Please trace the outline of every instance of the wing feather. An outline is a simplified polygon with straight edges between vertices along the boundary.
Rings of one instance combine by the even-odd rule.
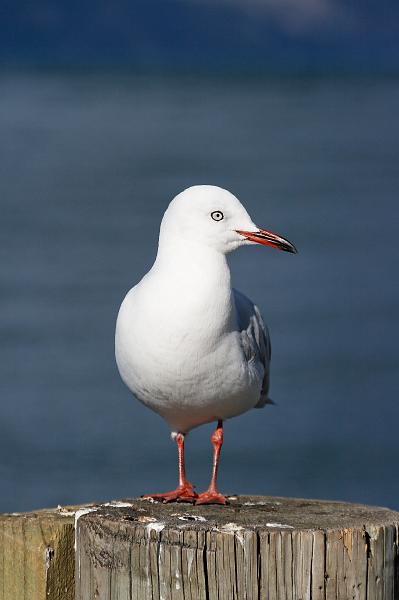
[[[273,401],[268,398],[269,384],[269,368],[271,357],[271,347],[269,331],[267,327],[264,323],[258,307],[249,299],[243,294],[237,290],[233,289],[233,293],[236,307],[238,324],[244,354],[248,362],[252,360],[258,361],[264,369],[264,373],[260,398],[255,408],[260,408]]]

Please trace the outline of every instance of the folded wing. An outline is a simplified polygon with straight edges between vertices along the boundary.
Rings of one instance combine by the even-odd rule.
[[[257,306],[243,294],[233,288],[233,294],[236,306],[238,325],[240,333],[242,346],[245,356],[248,362],[252,360],[256,361],[263,367],[264,373],[261,394],[258,402],[254,408],[260,408],[273,402],[268,398],[269,384],[269,369],[271,357],[271,346],[269,333]]]

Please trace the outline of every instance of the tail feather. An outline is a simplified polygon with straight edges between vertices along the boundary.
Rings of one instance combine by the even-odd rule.
[[[261,398],[254,408],[262,408],[266,405],[276,405],[276,401],[275,403],[271,398],[266,397],[261,397]]]

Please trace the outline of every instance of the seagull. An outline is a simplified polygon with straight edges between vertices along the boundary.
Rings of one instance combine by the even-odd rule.
[[[271,348],[268,330],[256,305],[243,294],[232,287],[227,255],[242,246],[259,244],[292,253],[297,253],[295,246],[283,237],[256,226],[240,201],[227,190],[211,185],[196,185],[181,192],[170,203],[161,222],[157,256],[151,269],[127,294],[122,303],[117,318],[115,338],[116,361],[121,378],[137,399],[165,419],[177,446],[179,483],[175,490],[159,494],[150,494],[143,497],[161,502],[184,501],[199,504],[227,504],[226,496],[218,492],[217,481],[219,458],[223,441],[223,421],[241,414],[253,408],[260,408],[271,402],[268,395]],[[198,495],[186,477],[184,454],[185,435],[194,428],[212,422],[218,423],[211,439],[213,447],[213,462],[211,482],[208,489]]]

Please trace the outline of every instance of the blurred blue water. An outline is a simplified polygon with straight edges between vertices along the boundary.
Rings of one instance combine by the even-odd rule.
[[[125,292],[150,268],[155,255],[159,221],[168,202],[177,192],[191,184],[210,183],[227,187],[242,200],[257,223],[289,237],[301,251],[297,257],[261,248],[247,248],[231,258],[235,284],[259,304],[271,329],[273,350],[271,395],[278,404],[227,422],[221,470],[221,487],[228,492],[249,492],[351,500],[399,507],[398,382],[398,305],[399,80],[236,79],[197,79],[49,73],[38,75],[3,74],[0,78],[1,293],[0,298],[0,511],[7,511],[136,495],[170,488],[175,482],[175,450],[162,420],[135,401],[120,381],[113,358],[114,321]],[[210,425],[190,433],[187,445],[188,474],[201,490],[208,482],[211,460]]]

